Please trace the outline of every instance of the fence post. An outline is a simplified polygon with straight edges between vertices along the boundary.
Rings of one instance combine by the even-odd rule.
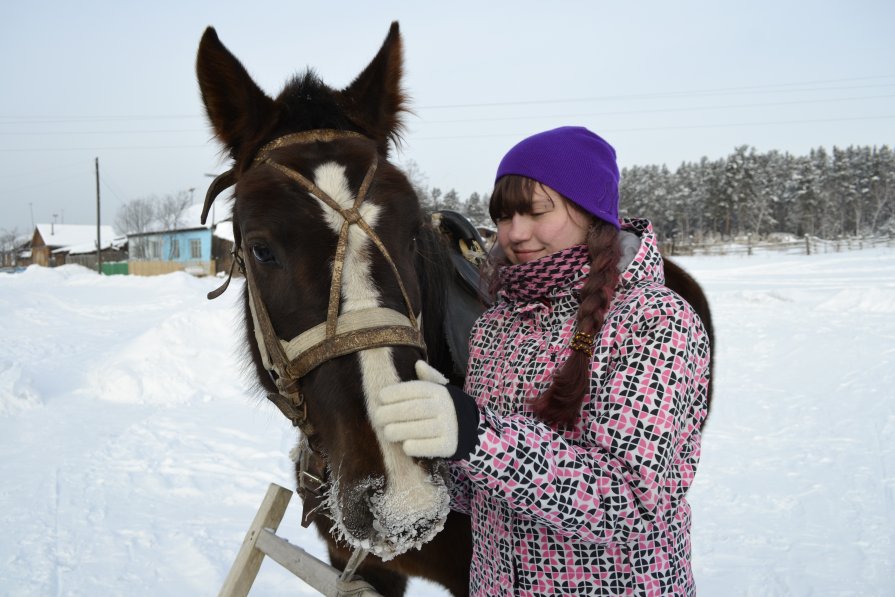
[[[810,244],[810,239],[808,234],[805,234],[805,241],[806,255],[809,256],[811,255]]]
[[[263,501],[252,523],[222,588],[219,593],[219,597],[245,597],[248,593],[259,570],[265,554],[256,548],[256,544],[263,529],[270,528],[276,531],[285,513],[286,508],[292,496],[292,492],[278,485],[271,483]]]

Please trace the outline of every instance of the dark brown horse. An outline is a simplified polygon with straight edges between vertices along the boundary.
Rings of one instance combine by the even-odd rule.
[[[223,188],[235,183],[233,212],[236,258],[246,272],[244,307],[247,349],[261,385],[271,400],[301,429],[313,448],[304,452],[307,460],[320,462],[297,471],[307,515],[328,545],[332,563],[341,569],[355,546],[372,551],[358,572],[384,595],[404,595],[408,576],[421,576],[443,585],[455,595],[467,595],[471,540],[468,518],[449,511],[446,471],[443,462],[408,459],[400,448],[380,439],[368,422],[367,405],[384,385],[415,378],[413,363],[423,355],[456,384],[462,384],[463,363],[458,364],[456,344],[448,341],[454,331],[448,302],[455,272],[440,234],[430,226],[405,175],[388,161],[388,151],[399,135],[405,98],[401,88],[402,45],[396,22],[375,58],[346,89],[336,91],[322,83],[311,70],[290,81],[276,98],[267,97],[209,27],[201,40],[197,61],[198,80],[211,126],[233,161],[233,170],[213,184],[205,208]],[[694,284],[677,290],[692,303],[702,294]],[[417,340],[421,320],[425,345]]]

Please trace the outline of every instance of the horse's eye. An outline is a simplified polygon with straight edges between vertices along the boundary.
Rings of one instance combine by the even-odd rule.
[[[258,262],[267,264],[275,262],[275,258],[273,253],[267,245],[255,244],[251,246],[252,254]]]

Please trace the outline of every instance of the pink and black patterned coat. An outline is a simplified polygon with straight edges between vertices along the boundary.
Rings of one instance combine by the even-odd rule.
[[[590,271],[586,249],[580,245],[530,263],[504,267],[498,301],[475,322],[470,339],[470,359],[465,389],[480,406],[479,443],[468,459],[454,463],[454,509],[471,514],[474,539],[470,586],[472,595],[689,595],[695,592],[690,563],[690,510],[685,495],[693,480],[700,453],[700,425],[705,417],[709,364],[709,341],[701,321],[685,301],[665,287],[661,259],[650,223],[645,220],[628,220],[622,228],[640,236],[640,249],[621,276],[616,295],[595,344],[589,397],[584,400],[580,417],[573,427],[558,431],[533,418],[526,402],[548,388],[553,372],[567,359],[579,301],[577,294]]]

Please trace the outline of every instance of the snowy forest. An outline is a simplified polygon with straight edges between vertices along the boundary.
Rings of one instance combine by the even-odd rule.
[[[697,163],[682,163],[674,172],[665,166],[634,166],[622,170],[620,188],[622,214],[628,216],[646,217],[652,220],[660,239],[697,243],[719,241],[748,236],[756,240],[775,235],[813,236],[825,239],[849,236],[875,236],[895,234],[895,154],[889,146],[813,149],[807,157],[774,151],[760,153],[750,146],[739,146],[729,156],[713,161],[705,157]],[[405,167],[426,209],[452,209],[463,213],[478,225],[489,226],[488,194],[475,192],[463,201],[454,189],[444,192],[438,188],[428,188],[417,164],[411,161]]]

